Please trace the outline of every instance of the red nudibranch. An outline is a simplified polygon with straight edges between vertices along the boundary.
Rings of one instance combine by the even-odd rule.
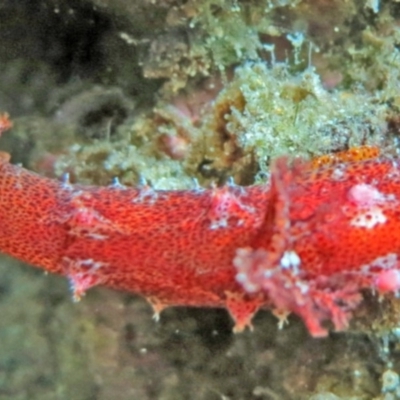
[[[2,152],[0,159],[0,251],[52,272],[65,275],[69,278],[76,300],[91,287],[98,285],[134,292],[147,297],[157,313],[167,306],[178,305],[226,308],[232,316],[238,331],[251,324],[252,317],[259,308],[272,308],[279,316],[292,312],[302,318],[313,336],[327,335],[323,322],[331,321],[337,331],[346,329],[352,310],[361,302],[361,289],[371,289],[382,293],[400,290],[400,160],[382,157],[369,157],[370,147],[342,154],[335,162],[310,163],[282,158],[273,162],[269,184],[242,187],[229,185],[219,188],[171,191],[156,191],[148,187],[128,188],[116,182],[107,187],[77,185],[42,177],[21,167],[9,163],[9,156]],[[0,131],[5,129],[7,117],[0,118]]]

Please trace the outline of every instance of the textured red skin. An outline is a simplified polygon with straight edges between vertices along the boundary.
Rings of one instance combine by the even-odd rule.
[[[351,310],[355,308],[361,300],[360,289],[372,289],[383,293],[391,291],[396,292],[400,289],[400,277],[398,257],[400,250],[400,169],[399,160],[377,158],[373,159],[323,166],[316,170],[301,162],[295,162],[291,165],[284,159],[278,160],[273,166],[268,217],[257,238],[249,248],[239,250],[234,260],[238,273],[237,278],[249,293],[261,291],[268,294],[269,300],[280,313],[294,312],[302,317],[313,336],[324,336],[328,331],[321,326],[323,320],[331,320],[338,331],[347,328]],[[293,255],[292,265],[286,266]]]
[[[266,186],[256,186],[251,188],[231,187],[185,191],[154,191],[150,188],[132,189],[118,185],[103,187],[72,185],[43,177],[17,166],[12,165],[4,160],[0,165],[0,249],[4,252],[48,271],[65,275],[70,278],[77,299],[90,287],[99,284],[144,295],[155,307],[157,312],[167,305],[183,305],[221,307],[229,307],[234,316],[239,330],[249,323],[251,316],[259,305],[266,302],[263,296],[246,295],[235,279],[235,270],[231,263],[237,248],[250,245],[264,217],[268,196]],[[227,222],[229,229],[222,227]]]
[[[323,336],[328,332],[320,323],[330,319],[337,330],[346,329],[351,310],[361,301],[360,290],[366,288],[396,292],[400,287],[400,278],[396,281],[400,248],[400,168],[397,160],[380,158],[312,167],[308,164],[280,159],[273,164],[270,184],[248,187],[228,186],[220,188],[178,191],[154,191],[147,187],[136,189],[124,187],[118,184],[105,187],[75,185],[46,178],[9,163],[3,154],[0,164],[0,250],[43,269],[69,277],[75,298],[79,298],[89,288],[99,284],[144,295],[151,302],[157,313],[170,304],[227,308],[234,319],[238,331],[250,325],[252,316],[261,307],[271,307],[279,316],[293,311],[303,318],[312,335]]]

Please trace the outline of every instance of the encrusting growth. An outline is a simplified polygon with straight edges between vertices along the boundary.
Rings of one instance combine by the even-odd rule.
[[[80,298],[89,288],[100,284],[146,296],[158,314],[165,306],[182,305],[226,308],[233,317],[237,332],[251,325],[252,316],[261,308],[271,308],[279,316],[292,312],[301,316],[313,337],[328,334],[323,322],[331,320],[336,330],[346,329],[352,311],[361,301],[361,289],[372,289],[382,293],[399,291],[400,287],[400,272],[398,256],[400,252],[400,160],[378,156],[376,148],[364,147],[311,162],[281,158],[272,163],[270,183],[246,187],[231,185],[218,188],[171,191],[155,191],[149,187],[127,188],[116,180],[108,187],[84,186],[46,178],[9,163],[9,156],[2,152],[0,162],[0,250],[50,272],[62,274],[69,278],[75,300]],[[6,130],[11,124],[6,115],[1,120],[0,131]]]

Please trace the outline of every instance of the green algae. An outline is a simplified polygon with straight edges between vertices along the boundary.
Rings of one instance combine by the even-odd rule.
[[[132,126],[125,124],[119,140],[109,144],[85,145],[85,154],[104,153],[97,159],[111,175],[126,176],[125,182],[137,181],[142,174],[158,188],[190,187],[190,178],[195,177],[203,184],[208,184],[211,179],[200,170],[206,160],[213,180],[221,181],[232,175],[238,183],[252,182],[251,175],[257,174],[256,180],[263,180],[268,173],[270,161],[282,155],[309,158],[363,144],[379,145],[391,152],[397,146],[397,137],[391,123],[398,109],[398,75],[400,68],[397,48],[398,34],[393,21],[391,4],[383,5],[378,15],[370,16],[370,9],[357,2],[349,2],[343,7],[336,2],[321,5],[322,10],[330,9],[329,21],[334,27],[325,25],[317,31],[326,34],[316,38],[310,27],[310,35],[293,30],[302,18],[319,16],[317,5],[313,10],[309,2],[286,2],[233,3],[220,0],[185,4],[182,10],[184,17],[179,24],[185,24],[196,33],[189,36],[189,44],[181,48],[188,62],[181,69],[182,55],[144,62],[144,69],[150,77],[168,76],[167,85],[195,91],[190,76],[195,83],[199,72],[196,65],[204,67],[200,75],[210,75],[213,70],[226,71],[237,63],[233,77],[222,74],[220,78],[225,87],[216,97],[214,102],[200,110],[201,120],[194,125],[189,117],[173,118],[168,100],[173,102],[175,90],[162,90],[163,97],[157,101],[154,113],[139,114]],[[184,130],[190,146],[183,160],[170,160],[160,149],[157,142],[162,133],[179,137]],[[98,179],[90,171],[96,170],[96,162],[89,163],[90,157],[82,157],[88,163],[86,172],[81,158],[71,158],[74,150],[68,155],[69,163],[61,162],[56,169],[77,168],[77,179],[105,183],[105,177]],[[360,14],[358,19],[364,24],[373,19],[373,24],[359,30],[349,43],[347,22],[354,20],[357,10]],[[157,38],[153,53],[164,54],[175,37],[167,37],[163,43],[161,38]],[[337,74],[339,81],[334,88],[327,88],[330,73]],[[292,31],[288,24],[278,27],[278,12],[293,24]],[[279,43],[286,51],[285,61],[279,61]],[[131,139],[145,136],[145,144],[137,146]],[[330,48],[321,53],[329,45],[328,36],[332,29],[335,34]],[[280,36],[281,42],[274,43],[272,38]],[[165,73],[157,73],[152,65],[156,68],[162,68]],[[146,154],[148,162],[140,160],[142,154]],[[170,114],[167,118],[159,118],[160,114]],[[320,49],[312,45],[318,41]],[[268,58],[263,58],[268,47]],[[315,21],[307,21],[311,27]]]
[[[330,92],[324,89],[319,76],[312,67],[297,75],[290,74],[286,65],[280,64],[269,67],[259,62],[245,65],[237,69],[234,80],[227,88],[228,93],[232,86],[239,90],[245,102],[242,109],[232,108],[226,116],[226,130],[238,138],[238,144],[246,153],[253,152],[258,163],[261,176],[265,176],[268,171],[271,160],[284,155],[309,159],[324,154],[363,144],[383,145],[385,141],[387,106],[379,103],[379,98],[365,91],[351,92],[336,91]]]

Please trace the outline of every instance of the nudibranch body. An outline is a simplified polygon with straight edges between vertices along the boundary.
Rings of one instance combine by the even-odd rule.
[[[247,293],[267,293],[270,301],[277,310],[293,312],[301,316],[314,336],[324,336],[326,332],[320,321],[331,320],[338,331],[347,328],[350,312],[361,300],[361,289],[370,289],[381,293],[396,292],[400,289],[400,270],[399,265],[400,243],[400,161],[387,158],[378,158],[324,167],[314,170],[303,164],[290,165],[284,160],[278,160],[273,168],[267,221],[263,225],[257,238],[250,247],[237,250],[234,264],[238,272],[236,277]]]
[[[149,300],[158,312],[168,305],[181,305],[227,307],[236,321],[236,326],[239,330],[250,323],[251,315],[266,301],[265,296],[246,294],[235,278],[236,272],[232,262],[237,249],[250,246],[264,221],[269,197],[267,186],[255,186],[247,188],[228,186],[221,188],[180,191],[155,191],[147,186],[137,189],[124,187],[117,182],[107,187],[73,185],[66,181],[62,182],[43,177],[11,164],[4,159],[0,164],[0,250],[48,271],[68,276],[75,298],[81,297],[87,289],[98,284],[142,294]]]
[[[77,185],[40,176],[10,163],[8,155],[2,153],[0,159],[0,250],[45,270],[67,276],[70,280],[74,296],[78,300],[91,286],[102,285],[143,295],[151,302],[157,314],[166,306],[179,305],[226,308],[232,316],[238,331],[250,325],[254,313],[261,308],[270,308],[280,317],[292,312],[301,316],[313,336],[323,336],[328,334],[323,322],[330,321],[338,331],[347,327],[351,311],[361,302],[361,289],[370,289],[381,293],[396,292],[400,289],[400,160],[371,156],[371,147],[342,154],[335,162],[306,162],[281,158],[272,163],[270,183],[245,187],[231,185],[217,188],[176,191],[156,191],[148,187],[128,188],[116,181],[107,187]]]

